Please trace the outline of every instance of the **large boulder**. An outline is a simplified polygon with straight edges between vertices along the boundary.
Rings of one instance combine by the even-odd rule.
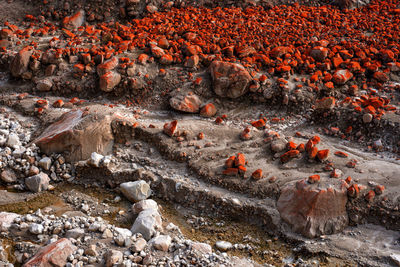
[[[141,233],[144,239],[149,240],[156,234],[158,230],[162,230],[162,221],[161,216],[156,209],[147,209],[140,212],[133,225],[131,229],[132,234]]]
[[[49,186],[50,179],[46,173],[41,172],[41,173],[38,174],[30,177],[27,177],[25,180],[25,184],[27,188],[31,191],[36,193],[39,192],[47,190]]]
[[[198,96],[192,93],[191,93],[184,95],[180,95],[180,94],[173,97],[171,97],[169,102],[172,108],[176,110],[191,113],[195,113],[199,112],[200,106],[202,102],[201,101]]]
[[[40,136],[33,141],[40,147],[41,151],[49,155],[53,153],[65,153],[65,156],[68,161],[75,161],[84,160],[90,157],[93,151],[103,155],[107,155],[112,151],[113,139],[111,124],[115,115],[101,111],[105,108],[101,106],[96,106],[97,113],[88,111],[84,113],[84,111],[79,109],[70,111],[63,114],[60,118],[45,129]]]
[[[249,73],[243,66],[239,64],[221,61],[213,61],[210,66],[210,70],[213,83],[214,92],[219,96],[224,97],[235,98],[239,97],[243,95],[247,92],[252,79]]]
[[[27,46],[20,50],[16,55],[12,61],[10,67],[10,71],[12,76],[15,77],[20,77],[23,73],[27,72],[30,59],[31,56],[33,52],[33,48],[29,46]]]
[[[284,221],[291,225],[294,231],[300,233],[305,236],[311,238],[326,234],[333,234],[341,231],[348,225],[348,216],[346,211],[347,195],[346,183],[342,180],[334,179],[324,179],[317,183],[309,184],[305,178],[296,182],[292,182],[286,185],[283,189],[277,203],[277,207],[281,217]]]
[[[22,267],[45,267],[54,266],[61,267],[66,265],[67,261],[67,257],[73,253],[77,248],[72,244],[70,240],[66,238],[62,238],[42,248],[27,262]]]
[[[108,71],[110,72],[107,72],[101,76],[100,77],[99,84],[100,90],[104,91],[105,92],[110,92],[120,83],[121,79],[121,75],[119,73],[112,71]]]

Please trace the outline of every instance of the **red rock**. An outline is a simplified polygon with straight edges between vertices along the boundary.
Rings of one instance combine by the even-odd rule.
[[[299,144],[296,149],[300,151],[300,152],[304,152],[305,150],[305,146],[302,142],[302,144]]]
[[[204,133],[200,132],[198,135],[198,139],[200,140],[204,139],[205,136]]]
[[[302,234],[307,237],[311,238],[326,234],[331,234],[339,232],[347,226],[348,222],[348,218],[346,208],[347,198],[346,185],[344,181],[336,180],[325,180],[315,184],[307,183],[305,179],[296,182],[292,182],[286,185],[282,190],[277,203],[277,208],[283,221],[291,225],[294,231]]]
[[[269,54],[271,58],[276,58],[281,57],[286,54],[292,52],[292,49],[288,47],[278,46],[271,50],[271,52]]]
[[[315,175],[309,176],[308,179],[308,183],[312,184],[316,183],[320,181],[320,176],[316,174]]]
[[[97,66],[97,72],[99,76],[101,76],[108,72],[113,70],[118,66],[119,62],[118,58],[114,57],[112,57],[112,58]]]
[[[375,72],[373,76],[373,78],[379,81],[380,82],[386,82],[390,79],[389,78],[385,73],[381,72]]]
[[[342,70],[338,70],[334,73],[333,78],[334,83],[339,85],[343,85],[344,84],[353,77],[353,75],[349,70],[343,69]]]
[[[308,156],[310,159],[314,159],[317,155],[318,151],[317,147],[313,146],[315,147],[312,147],[310,151],[308,152]]]
[[[239,169],[237,168],[228,168],[222,172],[224,173],[222,174],[230,176],[235,176],[239,173]]]
[[[165,51],[161,48],[157,46],[152,46],[151,49],[152,53],[155,58],[159,58],[163,56],[164,54],[165,56]]]
[[[375,197],[375,192],[372,190],[371,190],[365,195],[365,199],[369,202],[373,202],[373,201]]]
[[[298,145],[291,141],[289,142],[288,142],[286,146],[288,150],[296,150],[298,146]]]
[[[317,153],[317,158],[321,161],[326,160],[329,154],[329,149],[324,149],[326,150],[319,150]]]
[[[234,166],[236,157],[234,156],[232,156],[228,158],[225,163],[225,167],[228,168],[233,168]]]
[[[204,117],[212,117],[216,114],[217,110],[215,106],[213,105],[215,104],[209,103],[205,105],[201,108],[200,113],[200,115]]]
[[[100,90],[104,91],[105,92],[110,92],[119,84],[121,80],[121,76],[119,73],[111,71],[107,72],[101,76],[100,75],[99,86]]]
[[[250,131],[251,131],[249,127],[246,127],[242,132],[240,135],[240,139],[246,141],[246,140],[250,140],[252,137],[250,133]]]
[[[296,157],[300,154],[300,151],[296,150],[291,150],[287,152],[282,155],[281,155],[280,159],[282,163],[285,163]]]
[[[15,77],[19,77],[24,73],[28,71],[28,67],[30,59],[31,56],[33,52],[33,48],[29,46],[27,46],[20,50],[16,55],[12,61],[10,65],[10,71],[12,76]]]
[[[262,178],[263,177],[262,170],[263,169],[258,169],[254,171],[251,176],[253,179],[258,180]]]
[[[350,184],[352,180],[352,179],[349,175],[345,180],[347,184]]]
[[[52,106],[56,108],[61,108],[64,104],[63,100],[59,99],[60,100],[56,100],[53,104]]]
[[[174,121],[167,123],[164,124],[163,129],[164,133],[171,137],[173,136],[177,127],[177,122],[178,124],[177,120],[174,120]]]
[[[261,128],[265,127],[266,124],[264,120],[263,119],[259,119],[259,120],[251,122],[251,124],[252,126],[257,128]]]
[[[357,184],[355,184],[351,185],[347,190],[347,193],[349,197],[355,198],[358,197],[360,189],[359,188]]]
[[[384,192],[385,188],[383,185],[378,185],[376,186],[375,186],[374,190],[376,194],[376,195],[380,195]]]
[[[23,267],[38,267],[59,266],[57,267],[65,266],[67,262],[67,257],[73,253],[77,248],[73,245],[69,239],[65,238],[62,238],[46,246],[41,248],[32,258],[23,265]]]
[[[195,113],[199,112],[201,101],[198,97],[198,96],[190,92],[186,95],[181,95],[181,94],[170,98],[170,106],[176,110],[191,113]]]
[[[138,63],[142,65],[144,65],[148,62],[149,58],[150,57],[146,54],[140,54],[137,60]]]
[[[312,57],[317,61],[322,62],[325,60],[328,55],[329,51],[327,48],[320,46],[316,46],[318,47],[315,47],[311,50],[310,55]]]
[[[238,170],[239,174],[243,176],[246,172],[247,170],[247,168],[241,165],[239,167],[238,165]]]
[[[346,158],[348,157],[348,154],[344,152],[340,151],[336,151],[334,154],[339,157]]]
[[[84,10],[80,10],[72,16],[68,17],[65,17],[62,22],[63,26],[64,27],[69,30],[77,29],[79,27],[84,23],[85,15],[85,14]]]
[[[235,160],[235,166],[237,167],[241,166],[245,166],[246,162],[245,155],[241,153],[237,153]]]
[[[214,92],[219,96],[223,97],[236,98],[241,96],[245,94],[248,90],[252,78],[246,69],[242,65],[234,63],[219,61],[213,61],[210,66],[210,70],[213,83]]]
[[[223,121],[221,117],[217,117],[215,121],[216,124],[221,124]]]
[[[317,145],[320,141],[321,140],[319,136],[313,136],[311,139],[311,140],[313,144],[313,145]]]
[[[159,60],[160,64],[167,65],[169,65],[173,63],[173,59],[171,55],[167,54],[166,54],[162,56],[161,57]]]

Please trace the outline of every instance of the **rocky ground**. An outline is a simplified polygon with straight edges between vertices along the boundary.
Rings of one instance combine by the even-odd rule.
[[[0,2],[0,203],[0,266],[400,266],[400,122],[399,3],[395,1],[222,1],[217,3],[206,1],[78,1],[42,1],[15,0]]]

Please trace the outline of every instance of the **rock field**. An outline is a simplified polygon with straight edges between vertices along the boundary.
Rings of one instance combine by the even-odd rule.
[[[400,2],[395,0],[383,1],[252,0],[240,1],[86,0],[3,0],[0,6],[0,266],[48,267],[53,266],[164,266],[400,266]]]

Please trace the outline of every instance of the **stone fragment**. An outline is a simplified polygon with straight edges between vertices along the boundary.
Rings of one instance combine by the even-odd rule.
[[[46,92],[50,91],[53,85],[52,81],[50,79],[46,78],[44,79],[43,79],[37,82],[36,86],[37,90],[42,92]]]
[[[132,252],[140,252],[146,247],[147,243],[147,241],[146,240],[142,238],[138,238],[134,243],[131,248]]]
[[[216,244],[215,243],[217,249],[221,251],[225,251],[224,252],[229,250],[232,249],[233,246],[232,243],[225,241],[217,241]]]
[[[29,177],[25,179],[25,186],[31,191],[36,193],[39,192],[44,191],[48,189],[50,180],[47,174],[42,172],[39,173],[39,174]]]
[[[75,229],[71,229],[66,232],[65,236],[68,238],[77,239],[85,235],[85,230],[81,228],[73,228]]]
[[[321,99],[317,101],[316,102],[315,109],[320,110],[329,110],[334,108],[335,106],[335,102],[336,102],[334,97],[326,97]]]
[[[108,72],[107,72],[101,76],[100,77],[99,86],[102,91],[106,92],[110,92],[119,84],[121,80],[121,76],[119,73],[111,71],[110,71]]]
[[[0,232],[8,232],[9,228],[16,218],[20,217],[20,215],[15,213],[4,212],[0,212]]]
[[[33,234],[38,235],[43,233],[44,228],[42,224],[32,223],[29,227],[29,232]]]
[[[133,225],[131,229],[132,234],[133,233],[141,233],[143,237],[147,240],[150,240],[151,238],[157,231],[162,229],[162,222],[160,214],[155,210],[153,209],[147,209],[141,212],[140,212]]]
[[[202,254],[211,254],[212,252],[212,247],[208,244],[199,242],[196,242],[192,243],[192,250],[193,250]]]
[[[179,94],[177,96],[171,97],[169,102],[172,108],[176,110],[191,113],[195,113],[199,112],[201,101],[198,96],[192,93],[190,93],[185,95]]]
[[[167,123],[164,124],[163,128],[163,132],[169,136],[172,137],[175,132],[175,131],[177,127],[177,122],[178,124],[177,120],[174,120],[174,121]]]
[[[67,262],[67,257],[73,253],[77,248],[73,245],[69,239],[66,238],[62,238],[42,248],[27,262],[22,267],[47,267],[51,266],[60,267],[65,266]]]
[[[172,238],[168,235],[159,235],[148,242],[151,243],[154,247],[155,249],[160,250],[166,252],[167,252],[171,244]]]
[[[14,147],[21,146],[21,143],[19,138],[17,134],[13,133],[9,134],[9,135],[7,139],[6,145],[9,147]]]
[[[123,253],[117,250],[109,250],[104,254],[105,262],[106,267],[111,267],[118,264],[122,263],[123,257]]]
[[[132,205],[132,210],[134,214],[138,214],[142,211],[146,209],[153,209],[158,211],[158,203],[151,199],[144,199],[146,200],[142,200]]]
[[[100,164],[104,157],[104,156],[95,152],[93,152],[90,157],[88,161],[89,166],[100,167]]]
[[[283,152],[281,151],[285,150],[287,144],[287,140],[283,138],[278,138],[280,139],[277,139],[273,141],[272,141],[271,145],[271,149],[272,151],[277,153],[278,152]]]
[[[312,238],[320,235],[337,233],[344,229],[348,223],[348,218],[346,209],[347,195],[346,183],[342,180],[334,179],[323,180],[318,183],[308,183],[304,179],[296,182],[292,182],[286,185],[283,189],[277,203],[277,207],[282,219],[287,223],[291,225],[294,231],[302,234],[307,237]]]
[[[236,98],[241,96],[245,94],[248,90],[250,83],[252,79],[249,73],[243,66],[239,64],[221,61],[213,61],[210,66],[210,70],[213,83],[214,92],[219,96],[223,97]]]
[[[208,103],[201,108],[200,112],[200,116],[207,117],[212,117],[216,114],[217,110],[214,104],[212,103]]]
[[[14,171],[10,169],[5,169],[7,170],[3,170],[0,174],[0,177],[3,182],[8,183],[12,183],[17,181],[17,177]]]
[[[33,48],[28,46],[19,51],[12,61],[10,67],[10,71],[12,76],[15,77],[20,77],[23,73],[27,72],[30,59],[31,56],[33,52]]]
[[[97,66],[97,72],[99,76],[101,76],[108,72],[112,71],[113,70],[118,66],[119,62],[118,58],[114,57],[112,57],[112,58]]]
[[[133,202],[137,202],[148,198],[151,194],[151,190],[149,184],[142,180],[137,181],[123,183],[120,185],[120,189],[124,196],[128,199]]]
[[[51,166],[52,162],[52,161],[49,157],[45,157],[43,158],[38,162],[38,166],[44,169],[45,170],[49,170]]]
[[[69,30],[73,30],[76,29],[81,26],[84,22],[85,18],[85,14],[84,10],[79,10],[78,12],[73,15],[69,17],[65,17],[62,22],[63,26],[64,27]]]

